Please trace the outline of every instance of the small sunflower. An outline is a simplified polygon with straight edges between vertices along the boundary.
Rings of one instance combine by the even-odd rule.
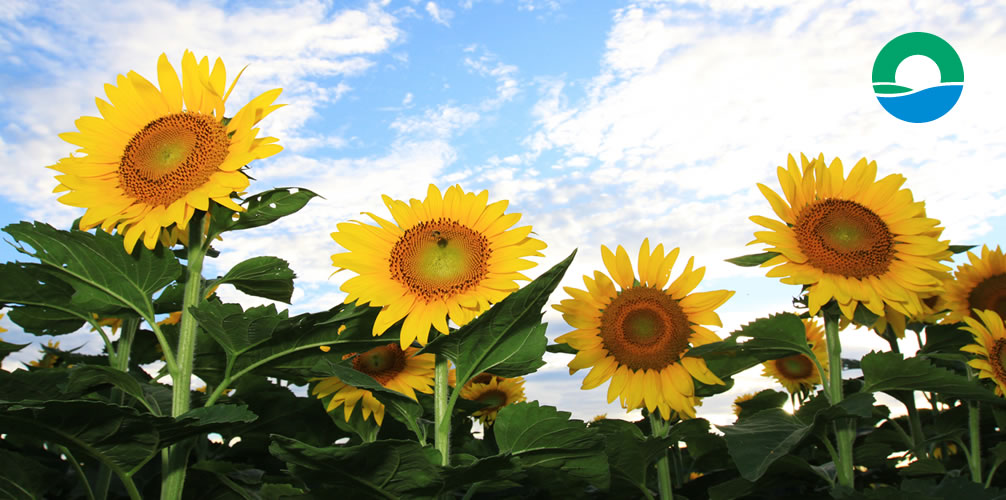
[[[1006,328],[1003,323],[1003,319],[993,310],[975,310],[978,320],[966,315],[963,319],[966,324],[963,329],[973,335],[977,343],[964,346],[960,350],[977,355],[978,358],[970,360],[967,364],[979,371],[979,378],[991,378],[996,384],[995,390],[996,394],[1002,396],[1006,395]]]
[[[483,374],[474,378],[461,389],[460,397],[489,405],[473,413],[473,416],[479,419],[484,424],[492,425],[500,409],[507,405],[526,400],[524,392],[524,377],[506,378],[487,374]]]
[[[862,158],[845,178],[841,161],[836,159],[826,167],[823,154],[811,162],[801,154],[802,167],[798,167],[792,155],[788,159],[788,168],[778,167],[777,172],[785,200],[765,185],[757,184],[781,221],[754,215],[750,220],[771,230],[756,232],[754,242],[770,245],[767,250],[781,254],[761,265],[772,268],[766,276],[782,278],[784,284],[809,285],[808,306],[814,316],[824,304],[834,298],[845,316],[851,319],[858,304],[862,303],[874,314],[885,315],[885,305],[910,318],[923,313],[920,295],[942,292],[942,282],[932,274],[950,271],[948,267],[938,261],[949,245],[938,240],[938,220],[925,217],[924,202],[914,202],[910,190],[900,188],[906,178],[894,173],[876,182],[877,164]]]
[[[780,383],[791,393],[795,393],[812,388],[816,385],[822,383],[822,378],[813,360],[802,354],[796,354],[779,359],[773,360],[763,363],[763,375],[775,378]],[[829,368],[827,350],[823,328],[814,319],[802,319],[807,341],[812,351],[825,372],[823,376],[827,377]]]
[[[953,442],[949,441],[946,441],[933,447],[932,455],[937,460],[943,459],[945,453],[947,458],[958,453],[957,445]]]
[[[463,325],[518,288],[514,280],[529,280],[520,272],[536,265],[524,257],[539,256],[546,245],[541,241],[530,237],[531,226],[509,229],[522,217],[517,213],[503,214],[509,202],[504,200],[487,205],[488,192],[466,193],[458,186],[451,186],[443,196],[437,187],[431,184],[425,201],[414,199],[407,203],[382,196],[394,219],[394,223],[370,213],[365,213],[379,225],[373,226],[356,221],[338,224],[332,238],[349,252],[332,255],[333,265],[340,269],[348,269],[359,274],[343,283],[341,289],[348,293],[346,303],[370,304],[382,308],[373,326],[373,335],[378,336],[404,317],[400,339],[403,349],[417,339],[422,346],[427,343],[431,326],[443,334],[449,334],[447,316],[457,325]]]
[[[735,399],[732,406],[732,410],[735,416],[739,417],[742,411],[741,404],[751,400],[755,397],[757,393],[747,393],[739,396]]]
[[[101,317],[97,314],[92,313],[93,318],[95,319],[98,327],[106,326],[111,327],[112,331],[112,335],[115,335],[118,330],[122,327],[123,321],[121,318],[111,317]],[[91,331],[97,331],[97,328],[93,327],[92,326]]]
[[[684,356],[691,347],[719,341],[720,337],[702,325],[723,326],[715,310],[735,293],[727,290],[691,293],[703,278],[705,267],[693,270],[694,258],[690,258],[681,275],[665,289],[678,253],[677,247],[665,255],[663,244],[658,244],[651,254],[648,239],[643,241],[638,258],[639,279],[637,283],[627,251],[619,245],[615,254],[605,246],[601,247],[602,259],[613,280],[600,271],[595,271],[594,278],[584,276],[585,290],[568,287],[564,289],[572,298],[563,300],[554,307],[575,330],[557,338],[556,342],[567,344],[579,351],[569,365],[571,374],[581,369],[593,367],[582,383],[583,390],[592,389],[611,379],[608,389],[608,402],[618,397],[623,407],[630,410],[645,407],[652,413],[658,408],[664,419],[671,419],[673,410],[683,417],[695,417],[694,378],[706,384],[724,384],[708,368],[702,358]]]
[[[43,357],[39,360],[35,360],[29,361],[29,366],[37,368],[53,368],[58,364],[61,358],[58,354],[51,353],[43,351]],[[59,349],[60,343],[59,341],[48,340],[47,343],[47,347],[51,349]]]
[[[1006,257],[1000,247],[990,250],[987,246],[983,246],[980,257],[969,251],[967,255],[970,261],[959,266],[956,272],[954,281],[949,282],[944,297],[944,304],[950,311],[943,323],[959,322],[966,317],[973,317],[972,311],[976,309],[983,310],[993,310],[1001,317],[1006,317]]]
[[[374,348],[358,355],[352,353],[345,355],[343,359],[355,356],[352,362],[355,369],[376,379],[382,386],[401,393],[415,400],[415,391],[431,394],[434,375],[434,354],[415,355],[419,348],[409,348],[403,351],[398,344],[392,343]],[[371,391],[354,387],[346,384],[336,377],[321,378],[311,392],[319,399],[332,396],[325,411],[333,411],[342,404],[345,418],[349,422],[354,408],[362,401],[363,418],[368,419],[372,413],[378,425],[382,425],[385,407],[373,395]]]
[[[225,122],[225,103],[237,80],[227,90],[224,64],[218,57],[211,71],[208,58],[204,57],[197,63],[193,52],[185,51],[181,61],[182,75],[181,81],[164,53],[158,60],[158,88],[135,72],[118,76],[116,85],[104,85],[110,102],[95,98],[102,118],[86,116],[75,121],[79,131],[60,134],[61,139],[81,147],[76,151],[85,155],[65,157],[50,167],[62,173],[55,178],[61,183],[53,192],[69,192],[58,199],[61,203],[86,209],[79,227],[84,230],[99,226],[110,233],[114,228],[125,237],[124,248],[130,252],[141,237],[145,246],[153,250],[158,240],[171,245],[178,239],[196,210],[207,211],[211,200],[236,211],[244,210],[231,199],[231,193],[242,192],[249,184],[249,177],[240,169],[255,159],[265,158],[283,150],[272,137],[255,138],[259,130],[253,126],[281,105],[273,104],[282,89],[270,90],[253,99]]]

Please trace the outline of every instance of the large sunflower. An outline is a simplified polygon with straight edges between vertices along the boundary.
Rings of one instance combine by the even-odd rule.
[[[779,382],[791,393],[795,393],[812,388],[816,385],[822,383],[822,377],[814,361],[802,353],[793,355],[763,363],[763,375],[775,378]],[[802,319],[807,341],[813,353],[822,366],[826,378],[829,368],[827,350],[823,329],[814,319]]]
[[[575,330],[557,338],[556,342],[565,343],[579,351],[569,365],[571,374],[581,369],[593,367],[582,383],[583,390],[592,389],[611,379],[608,391],[609,403],[618,397],[623,407],[631,410],[645,406],[651,412],[658,408],[665,419],[670,419],[673,411],[685,417],[695,417],[694,378],[706,384],[723,384],[721,380],[712,373],[701,358],[684,356],[691,347],[721,340],[716,334],[701,325],[723,326],[714,310],[732,296],[734,292],[723,290],[690,294],[701,281],[705,268],[693,269],[694,258],[690,258],[682,274],[665,289],[679,251],[677,247],[665,255],[663,244],[658,244],[651,254],[648,240],[644,240],[639,252],[638,264],[639,276],[637,284],[627,251],[620,245],[614,254],[605,246],[601,247],[602,259],[614,282],[602,272],[596,270],[593,278],[583,276],[587,291],[570,287],[564,289],[573,298],[564,300],[554,307]]]
[[[461,389],[460,396],[466,399],[483,403],[487,406],[473,413],[474,417],[478,418],[483,424],[493,424],[499,410],[507,405],[526,400],[524,392],[524,377],[507,378],[486,374],[481,374],[473,379]]]
[[[520,272],[536,265],[524,257],[543,255],[538,251],[547,247],[542,241],[530,237],[531,225],[510,229],[521,217],[518,213],[503,214],[509,202],[504,200],[487,205],[488,192],[466,193],[458,186],[449,187],[443,196],[438,188],[431,184],[425,201],[414,199],[407,203],[382,196],[396,223],[367,212],[378,225],[374,226],[357,221],[338,224],[332,238],[349,252],[332,255],[333,266],[360,274],[344,282],[341,289],[348,293],[346,303],[370,304],[382,308],[373,326],[373,335],[380,335],[393,324],[404,318],[400,339],[403,349],[417,339],[423,346],[427,343],[431,326],[444,334],[448,333],[447,316],[458,325],[463,325],[518,288],[514,280],[529,280]]]
[[[1006,257],[1000,247],[990,250],[987,246],[983,246],[980,258],[970,251],[967,255],[970,261],[959,266],[955,274],[955,280],[948,283],[944,297],[944,306],[951,310],[943,322],[950,323],[961,321],[965,317],[973,316],[972,311],[976,309],[983,310],[993,310],[1001,317],[1006,317]]]
[[[862,303],[874,314],[885,315],[885,305],[909,318],[922,314],[923,310],[919,294],[930,294],[942,291],[941,281],[934,274],[950,270],[938,261],[949,246],[938,240],[938,220],[925,217],[924,202],[914,202],[910,190],[900,188],[906,178],[894,173],[876,182],[877,164],[862,158],[845,178],[841,161],[837,158],[826,167],[823,154],[811,162],[801,154],[802,167],[798,167],[791,154],[788,159],[788,168],[778,167],[777,173],[786,200],[761,183],[757,185],[782,221],[754,215],[750,220],[771,230],[755,232],[755,242],[770,245],[769,251],[781,254],[763,263],[765,267],[776,266],[766,274],[770,277],[779,277],[787,284],[809,285],[809,308],[812,315],[817,313],[821,306],[834,298],[845,316],[851,319],[858,304]]]
[[[97,106],[103,118],[84,116],[75,122],[79,131],[60,134],[61,139],[81,147],[76,151],[86,156],[69,156],[50,167],[64,174],[55,177],[61,183],[53,192],[70,191],[58,199],[62,203],[87,209],[80,222],[80,229],[85,230],[98,226],[109,233],[114,228],[125,237],[125,249],[130,252],[142,235],[145,247],[153,249],[158,240],[172,245],[197,210],[208,210],[210,200],[238,211],[243,209],[231,200],[231,194],[248,188],[249,178],[240,169],[252,160],[268,157],[282,150],[273,137],[256,138],[259,128],[252,128],[263,118],[282,105],[272,105],[282,89],[270,90],[253,99],[227,121],[224,117],[225,103],[237,80],[227,90],[224,64],[218,57],[212,69],[206,56],[198,64],[192,52],[187,51],[182,55],[182,81],[163,53],[158,60],[158,79],[160,90],[134,71],[117,77],[117,85],[105,84],[108,102],[96,97]]]
[[[409,348],[403,351],[396,342],[383,346],[379,346],[353,357],[353,368],[374,378],[384,387],[401,393],[415,400],[415,391],[431,394],[434,374],[434,355],[430,354],[415,355],[419,348]],[[310,392],[320,399],[333,395],[327,406],[327,411],[332,411],[342,405],[344,409],[345,420],[349,421],[354,408],[362,401],[363,418],[368,419],[372,413],[378,425],[382,425],[384,413],[384,405],[375,398],[371,391],[350,386],[336,377],[328,377],[321,380]],[[343,356],[346,358],[354,356],[356,352]]]
[[[979,370],[979,378],[991,378],[996,384],[995,390],[996,394],[1002,396],[1006,395],[1006,328],[1001,317],[994,310],[981,310],[975,309],[974,312],[980,321],[971,316],[964,316],[963,321],[967,324],[962,328],[971,333],[978,343],[965,346],[960,350],[974,354],[980,357],[967,362],[972,367]]]

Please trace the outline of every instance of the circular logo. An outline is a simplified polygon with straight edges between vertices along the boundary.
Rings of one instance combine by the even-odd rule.
[[[923,32],[912,32],[898,36],[889,42],[882,48],[875,61],[872,74],[874,90],[880,103],[886,111],[895,117],[904,121],[914,123],[922,123],[932,121],[942,116],[952,109],[960,97],[963,87],[963,67],[959,57],[951,45],[938,36]],[[901,62],[914,55],[920,55],[928,58],[936,64],[940,72],[941,80],[939,84],[927,88],[915,89],[900,85],[895,82],[896,71]]]

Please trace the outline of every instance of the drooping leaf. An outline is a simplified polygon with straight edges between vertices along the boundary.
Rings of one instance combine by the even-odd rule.
[[[976,247],[978,245],[950,245],[948,248],[952,253],[957,254],[963,253],[968,251]]]
[[[108,366],[96,365],[79,365],[69,370],[69,378],[65,390],[74,393],[84,393],[89,392],[98,386],[111,384],[131,396],[141,401],[145,401],[145,395],[141,383],[128,373],[114,369]]]
[[[612,479],[620,479],[626,481],[642,491],[648,491],[646,484],[647,472],[653,462],[660,457],[661,453],[666,453],[669,446],[677,442],[677,438],[673,437],[656,438],[644,435],[636,425],[623,420],[610,420],[606,419],[591,424],[589,428],[597,430],[604,438],[605,452],[607,456]]]
[[[74,332],[80,329],[88,317],[79,307],[72,304],[74,288],[54,275],[53,270],[44,265],[21,263],[0,263],[0,304],[8,305],[12,307],[8,315],[12,321],[22,327],[25,332],[40,335],[60,335]]]
[[[586,481],[603,490],[608,488],[610,477],[608,462],[604,452],[604,437],[597,431],[587,428],[582,421],[570,420],[570,413],[560,411],[550,406],[539,406],[538,401],[508,405],[499,411],[494,427],[495,437],[500,453],[515,455],[525,467],[536,467],[557,468],[574,477]]]
[[[371,391],[372,395],[385,406],[386,413],[404,424],[417,434],[418,439],[425,440],[425,434],[418,422],[424,412],[418,402],[399,392],[386,388],[372,377],[353,368],[349,359],[348,359],[337,363],[327,360],[321,362],[315,371],[337,377],[343,382],[354,387]]]
[[[210,283],[209,287],[218,284],[230,284],[242,292],[254,296],[261,297],[282,302],[289,303],[294,289],[293,281],[296,276],[286,261],[277,257],[259,256],[243,261],[232,268],[222,277]]]
[[[1005,401],[980,385],[948,370],[935,366],[927,360],[915,357],[905,359],[901,353],[887,352],[871,352],[862,358],[862,367],[865,383],[862,392],[919,391],[936,392],[946,395],[965,399],[986,401],[1001,404]]]
[[[568,344],[561,343],[559,344],[549,344],[545,347],[547,352],[556,353],[560,353],[576,355],[578,351]]]
[[[742,477],[750,481],[755,481],[765,473],[773,462],[785,455],[805,437],[812,428],[780,409],[768,409],[757,413],[750,417],[731,426],[716,426],[723,432],[730,454],[737,466]]]
[[[47,493],[52,484],[54,471],[20,454],[0,448],[0,498],[7,500],[32,500],[48,497]]]
[[[274,456],[288,463],[293,474],[307,483],[316,498],[349,498],[397,499],[406,496],[411,491],[436,485],[440,479],[437,468],[428,458],[426,450],[416,442],[403,440],[384,440],[352,446],[315,447],[299,441],[281,436],[273,436],[273,442],[269,449]]]
[[[460,387],[477,374],[488,371],[503,377],[514,377],[529,374],[544,365],[542,358],[546,348],[545,325],[541,323],[542,311],[551,293],[559,283],[575,255],[575,250],[571,255],[519,290],[508,296],[480,316],[450,335],[437,337],[426,345],[421,352],[442,353],[457,365],[457,382]]]
[[[756,267],[781,254],[775,252],[762,252],[764,253],[750,254],[733,258],[726,259],[727,262],[743,267]]]
[[[32,344],[16,344],[10,343],[0,340],[0,360],[3,360],[8,355],[13,352],[16,352]]]
[[[245,310],[238,304],[223,303],[216,300],[206,300],[191,311],[198,321],[201,328],[209,335],[231,356],[235,356],[269,340],[283,321],[288,319],[287,311],[277,312],[275,305],[253,307]]]
[[[143,317],[153,318],[151,299],[152,295],[180,276],[183,269],[175,257],[161,247],[153,251],[138,247],[131,256],[124,251],[121,236],[117,237],[98,230],[95,234],[81,231],[60,231],[47,224],[23,222],[7,226],[4,230],[20,243],[30,245],[34,252],[22,246],[17,247],[19,251],[38,259],[60,273],[59,277],[72,285],[76,291],[73,297],[73,304],[97,311],[102,308],[107,309],[131,308]]]
[[[313,198],[320,195],[303,188],[276,188],[244,198],[247,206],[244,212],[235,212],[218,204],[213,204],[210,211],[211,227],[210,233],[212,237],[226,231],[249,229],[269,224],[281,218],[299,211]]]

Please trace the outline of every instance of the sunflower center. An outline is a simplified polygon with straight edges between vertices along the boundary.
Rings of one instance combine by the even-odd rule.
[[[167,206],[206,183],[227,157],[230,142],[224,126],[211,116],[187,112],[163,116],[150,122],[132,138],[125,148],[117,171],[121,187],[125,194],[145,204]]]
[[[488,406],[484,410],[489,410],[498,409],[505,405],[507,400],[507,396],[505,392],[498,390],[491,390],[484,393],[477,398],[477,401],[485,404]]]
[[[453,220],[439,218],[434,220],[419,223],[408,230],[401,236],[392,249],[389,261],[391,277],[408,288],[414,294],[429,302],[454,296],[475,288],[488,274],[488,261],[492,253],[487,237]]]
[[[998,339],[995,343],[989,350],[989,355],[988,357],[989,363],[993,370],[997,382],[1002,383],[1006,383],[1006,356],[1004,356],[1004,350],[1006,350],[1006,339]]]
[[[970,293],[968,297],[968,303],[971,309],[988,310],[993,310],[1002,318],[1006,318],[1006,274],[999,274],[987,278],[978,283]]]
[[[353,368],[372,377],[384,385],[406,368],[405,356],[398,343],[371,349],[353,358]]]
[[[687,316],[676,301],[662,291],[646,287],[634,287],[621,292],[602,313],[600,324],[600,334],[605,348],[620,363],[634,370],[661,369],[679,360],[688,347],[688,340],[692,332]]]
[[[812,375],[815,367],[813,361],[803,355],[798,354],[775,360],[776,368],[783,377],[790,380],[797,380],[804,379]]]
[[[488,384],[492,381],[495,376],[487,372],[483,372],[476,376],[471,379],[470,384]]]
[[[793,228],[799,248],[808,258],[809,264],[828,273],[855,278],[883,275],[887,270],[894,257],[893,236],[886,224],[877,214],[860,204],[849,200],[827,199],[811,203],[800,213]]]

